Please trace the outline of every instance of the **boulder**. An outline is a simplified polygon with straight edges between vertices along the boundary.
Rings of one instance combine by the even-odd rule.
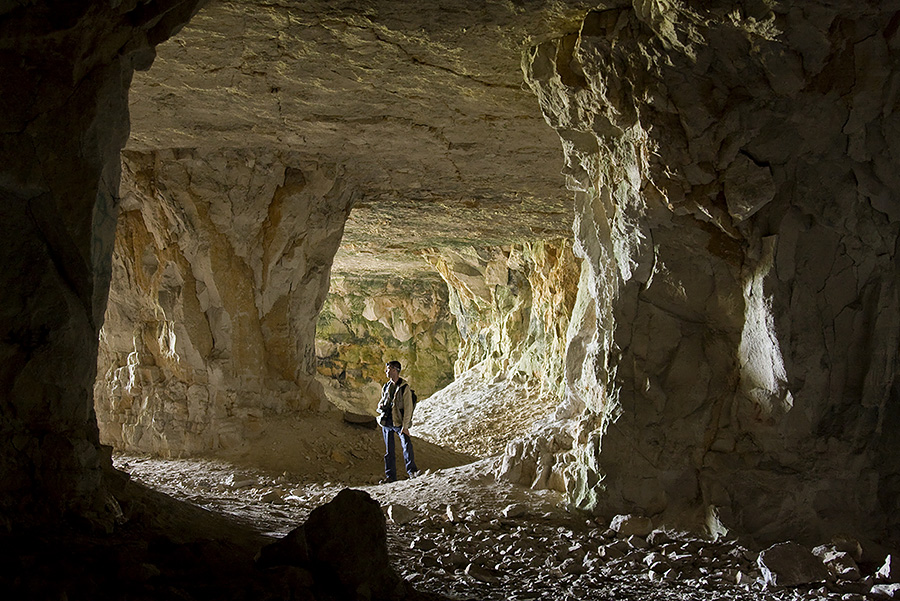
[[[776,544],[761,552],[758,558],[758,565],[765,583],[767,587],[787,587],[826,581],[829,577],[829,573],[823,562],[804,547],[794,542],[785,542]]]
[[[831,572],[834,576],[843,580],[859,580],[861,576],[859,568],[856,562],[848,553],[841,551],[831,551],[820,557],[824,564]]]
[[[391,597],[402,582],[391,566],[388,555],[385,518],[378,503],[365,492],[351,489],[344,489],[330,502],[317,508],[311,512],[305,524],[305,529],[310,561],[313,567],[335,577],[336,590],[352,598],[369,594],[373,597]]]
[[[256,565],[263,568],[294,566],[308,569],[315,577],[315,587],[326,598],[355,599],[386,599],[405,598],[414,594],[392,568],[388,557],[385,518],[378,503],[362,490],[344,489],[331,501],[313,510],[304,525],[295,529],[282,539],[263,548],[257,556]]]
[[[527,512],[527,507],[524,505],[519,503],[515,503],[507,506],[501,512],[504,517],[509,519],[523,517]]]
[[[261,568],[272,568],[278,566],[292,566],[301,567],[306,565],[309,559],[309,555],[305,535],[304,527],[301,525],[290,532],[283,538],[262,548],[256,557],[256,565]]]
[[[355,425],[362,426],[374,429],[377,424],[374,416],[366,414],[355,413],[348,411],[343,411],[343,421]]]
[[[886,583],[900,583],[900,564],[894,559],[892,554],[888,554],[883,563],[876,573],[876,578],[879,582]]]
[[[462,513],[459,507],[454,505],[448,504],[445,509],[445,513],[448,521],[452,523],[463,521]]]
[[[499,578],[496,576],[489,570],[483,567],[471,563],[465,568],[464,573],[468,576],[478,581],[490,584],[495,584],[500,582]]]
[[[627,538],[634,535],[635,536],[645,537],[652,531],[653,527],[651,520],[643,516],[630,514],[624,515],[620,514],[611,519],[610,528],[616,531],[619,538]]]

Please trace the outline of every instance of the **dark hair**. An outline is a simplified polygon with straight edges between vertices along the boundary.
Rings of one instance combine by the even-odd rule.
[[[402,368],[401,364],[399,361],[393,360],[388,362],[387,362],[386,366],[389,367],[395,367],[399,372]]]

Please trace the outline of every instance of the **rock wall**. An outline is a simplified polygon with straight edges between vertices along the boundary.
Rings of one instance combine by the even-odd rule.
[[[147,5],[127,1],[111,4],[79,3],[36,3],[0,11],[0,71],[5,81],[0,113],[0,150],[4,157],[0,189],[3,236],[0,335],[0,513],[6,527],[25,526],[34,521],[56,522],[71,513],[103,522],[112,517],[104,491],[103,471],[112,467],[108,452],[99,443],[91,393],[96,367],[96,342],[105,308],[115,227],[119,176],[119,154],[128,133],[127,89],[134,69],[146,69],[153,60],[155,46],[172,34],[197,9],[197,1],[164,0]]]
[[[571,241],[554,239],[487,249],[466,248],[442,251],[428,258],[447,283],[450,293],[450,309],[455,316],[460,338],[459,352],[455,367],[456,381],[417,408],[413,432],[463,452],[484,456],[499,453],[507,441],[522,437],[558,407],[564,387],[564,356],[570,315],[575,304],[580,262],[573,253]],[[549,472],[536,475],[534,467],[516,472],[515,481],[547,487]]]
[[[124,154],[123,198],[117,232],[109,306],[101,336],[95,399],[102,440],[118,449],[168,455],[228,448],[255,431],[265,415],[318,407],[325,397],[315,378],[315,322],[328,290],[331,264],[355,195],[345,183],[339,169],[306,161],[292,153],[258,149],[210,151],[182,150]]]
[[[449,310],[447,286],[439,279],[373,276],[335,277],[319,319],[316,334],[317,368],[326,393],[334,405],[346,411],[375,415],[382,384],[385,380],[384,365],[388,360],[399,360],[403,366],[402,376],[410,382],[421,401],[454,380],[453,368],[459,344],[459,336],[453,316]]]
[[[450,309],[456,318],[461,340],[455,371],[459,375],[478,364],[488,377],[532,378],[542,382],[547,390],[555,395],[562,380],[562,367],[556,359],[564,354],[568,318],[577,293],[578,261],[573,254],[571,243],[563,239],[516,244],[500,248],[476,248],[444,249],[428,258],[450,289]]]
[[[896,252],[900,198],[897,96],[899,47],[897,3],[698,3],[652,0],[588,13],[579,32],[535,46],[525,58],[526,77],[563,144],[569,185],[576,197],[576,253],[585,260],[567,351],[566,382],[570,406],[581,407],[565,483],[574,505],[601,513],[640,509],[659,520],[704,527],[715,533],[732,530],[768,541],[789,536],[802,541],[845,531],[885,538],[897,536],[900,449],[894,432],[900,418],[896,380],[900,306]]]

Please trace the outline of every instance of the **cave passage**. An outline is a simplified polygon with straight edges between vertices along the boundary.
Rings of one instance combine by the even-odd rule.
[[[135,74],[130,91],[131,135],[121,157],[120,203],[112,261],[110,293],[99,345],[94,401],[101,441],[120,452],[164,457],[244,455],[274,465],[262,456],[291,424],[333,407],[353,414],[372,414],[379,395],[384,361],[398,358],[421,399],[414,433],[451,451],[474,457],[496,456],[560,405],[567,324],[576,298],[580,260],[574,257],[571,227],[573,202],[562,184],[557,137],[545,124],[532,94],[522,88],[518,50],[505,50],[499,76],[512,84],[495,87],[396,57],[392,45],[333,26],[358,17],[338,8],[325,20],[301,7],[285,8],[292,18],[277,29],[306,53],[302,61],[288,55],[264,58],[272,39],[262,34],[269,19],[255,8],[211,4],[169,41],[159,45],[151,69]],[[243,68],[235,70],[213,40],[242,46]],[[361,91],[347,89],[348,80],[333,69],[334,61],[353,65]],[[541,488],[564,486],[545,466],[529,477]],[[234,28],[245,10],[255,15],[258,28]],[[280,455],[332,459],[331,454],[284,452]],[[359,68],[369,56],[386,70]],[[454,119],[438,117],[449,103]]]
[[[376,0],[362,9],[343,3],[267,4],[160,0],[150,3],[37,3],[0,12],[5,81],[0,194],[5,231],[0,376],[0,506],[5,530],[73,523],[114,533],[128,506],[156,525],[170,517],[124,482],[109,456],[203,457],[258,466],[274,505],[308,481],[322,488],[349,470],[380,473],[378,431],[350,437],[329,405],[318,357],[360,366],[385,361],[341,346],[340,335],[379,324],[393,341],[416,341],[406,360],[427,398],[419,409],[423,437],[435,442],[432,478],[465,486],[480,482],[562,502],[602,536],[622,512],[720,539],[738,535],[768,546],[796,540],[814,569],[804,583],[816,596],[825,560],[808,549],[848,554],[859,570],[836,573],[840,594],[882,594],[873,577],[900,535],[898,400],[900,183],[896,174],[898,16],[893,2],[745,2],[733,7],[676,1],[623,4],[600,9],[579,2],[485,3],[470,8]],[[388,274],[422,269],[415,293],[391,295],[392,279],[332,270],[342,241],[349,259],[375,258]],[[359,367],[342,369],[365,400],[377,380]],[[374,491],[418,490],[418,480]],[[350,292],[327,301],[331,281]]]

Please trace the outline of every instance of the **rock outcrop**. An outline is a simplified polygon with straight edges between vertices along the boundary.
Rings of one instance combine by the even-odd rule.
[[[580,266],[572,251],[571,243],[565,239],[515,244],[498,248],[443,249],[430,257],[430,261],[446,282],[450,292],[450,307],[456,319],[461,339],[455,371],[460,374],[480,363],[486,377],[526,378],[541,382],[548,391],[558,395],[563,378],[563,367],[558,360],[564,353],[569,315],[574,305]]]
[[[556,411],[563,393],[564,365],[560,360],[565,348],[569,317],[575,303],[580,261],[573,255],[571,241],[557,239],[491,248],[444,249],[430,256],[429,260],[444,279],[450,291],[450,307],[459,330],[460,346],[455,367],[456,381],[417,408],[415,432],[460,451],[481,456],[499,454],[511,439],[517,439],[531,431],[535,424]],[[523,471],[520,466],[513,481],[545,487],[550,477],[549,467],[536,475],[534,466]],[[554,450],[566,450],[570,442]]]
[[[900,154],[893,139],[898,122],[895,93],[898,46],[896,6],[841,3],[708,4],[654,1],[590,12],[572,35],[536,45],[524,60],[527,78],[564,145],[568,182],[576,197],[576,252],[586,262],[567,353],[567,393],[585,407],[581,420],[590,425],[574,438],[576,460],[567,473],[567,488],[577,506],[603,513],[629,507],[720,532],[727,528],[771,540],[778,533],[802,540],[847,527],[876,535],[896,531],[898,451],[897,344],[900,331],[896,264],[900,187],[893,165]]]
[[[123,201],[118,226],[109,304],[100,339],[99,375],[94,392],[102,440],[118,449],[168,455],[209,451],[232,447],[259,428],[265,415],[320,407],[325,394],[315,379],[315,325],[329,287],[330,267],[356,194],[338,168],[305,161],[291,153],[255,149],[215,151],[184,150],[155,153],[124,153]]]

